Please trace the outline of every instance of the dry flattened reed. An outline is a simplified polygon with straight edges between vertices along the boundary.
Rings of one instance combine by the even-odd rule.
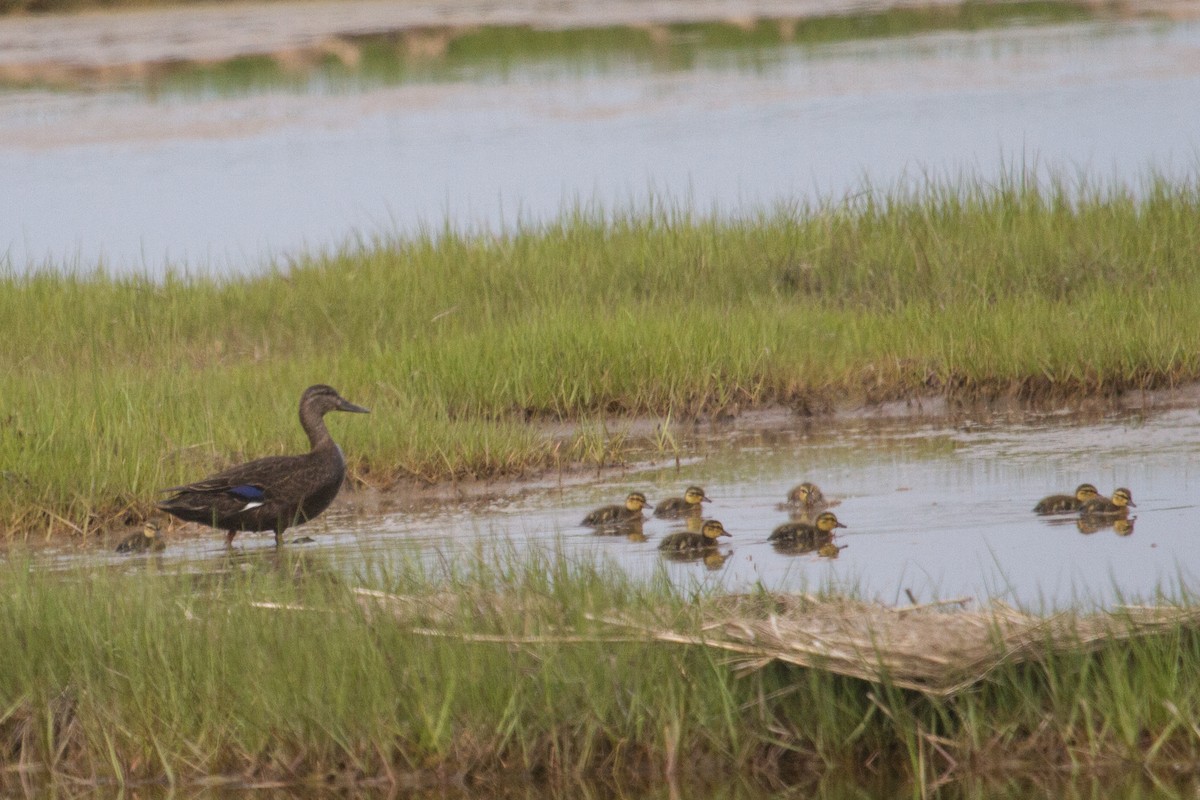
[[[1030,614],[999,602],[980,610],[964,610],[969,598],[899,608],[844,598],[819,598],[809,595],[730,596],[705,605],[696,618],[674,626],[634,614],[592,618],[610,627],[612,634],[553,633],[530,637],[525,636],[460,634],[431,627],[414,627],[413,631],[422,635],[459,637],[471,641],[517,644],[638,641],[696,645],[737,653],[737,670],[747,672],[777,661],[915,691],[935,697],[949,697],[980,682],[1002,665],[1041,662],[1056,654],[1084,652],[1114,642],[1200,625],[1200,607],[1172,606],[1123,606],[1113,611],[1083,615],[1072,611],[1045,616]],[[405,597],[359,589],[359,601],[368,612],[384,607],[403,622],[418,613],[428,623],[429,610],[438,606],[425,598]]]

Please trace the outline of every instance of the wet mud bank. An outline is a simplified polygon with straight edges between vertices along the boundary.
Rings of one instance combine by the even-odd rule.
[[[749,27],[762,20],[782,20],[786,28],[798,20],[879,13],[895,9],[951,9],[960,6],[959,0],[923,0],[909,3],[896,0],[661,0],[649,3],[620,0],[598,4],[528,0],[500,5],[458,0],[434,0],[416,5],[371,0],[314,0],[310,2],[230,3],[95,11],[72,14],[0,16],[0,81],[9,84],[111,82],[144,79],[165,68],[186,64],[214,64],[251,56],[269,56],[284,66],[300,68],[331,58],[353,68],[362,57],[356,40],[386,34],[400,34],[408,51],[436,58],[457,35],[482,27],[524,27],[540,30],[555,30],[621,27],[648,28],[684,23],[714,22]],[[1130,0],[1113,4],[1081,4],[1121,16],[1155,15],[1189,20],[1200,14],[1194,4],[1176,0]]]

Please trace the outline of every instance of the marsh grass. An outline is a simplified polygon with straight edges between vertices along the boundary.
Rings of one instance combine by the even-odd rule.
[[[687,419],[782,403],[810,413],[931,392],[966,397],[1066,398],[1178,384],[1200,378],[1200,234],[1197,183],[1149,179],[1136,192],[1014,175],[995,185],[930,183],[910,190],[866,191],[842,202],[778,209],[744,219],[709,218],[663,202],[643,213],[578,208],[555,222],[498,235],[442,229],[404,240],[379,240],[278,265],[259,276],[217,279],[177,272],[158,279],[48,270],[0,277],[0,362],[6,366],[0,413],[0,526],[11,535],[79,531],[147,513],[156,491],[250,457],[305,449],[294,408],[304,386],[324,381],[373,411],[371,417],[334,414],[328,419],[357,479],[384,487],[396,481],[505,476],[619,461],[639,447],[671,447],[669,438],[635,441],[620,418]],[[584,423],[563,440],[544,433],[539,421]]]
[[[1167,770],[1200,757],[1200,692],[1191,677],[1200,665],[1200,642],[1189,625],[1087,651],[1048,647],[1045,659],[1003,666],[971,690],[941,698],[770,661],[747,672],[713,649],[637,639],[598,621],[607,615],[638,615],[698,636],[707,609],[728,599],[673,587],[665,578],[636,583],[601,562],[568,561],[552,550],[498,550],[434,568],[398,561],[371,565],[351,580],[338,564],[288,552],[239,556],[214,573],[90,569],[54,574],[11,560],[0,567],[0,639],[20,645],[0,648],[0,781],[50,775],[94,782],[284,781],[289,782],[435,781],[503,775],[542,779],[579,777],[658,781],[665,775],[703,781],[737,772],[775,782],[806,779],[820,771],[874,770],[928,782],[962,773],[1005,775],[1030,766],[1095,772],[1135,766]]]

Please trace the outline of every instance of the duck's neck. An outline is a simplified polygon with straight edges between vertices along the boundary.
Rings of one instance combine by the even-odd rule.
[[[324,422],[322,414],[310,406],[302,405],[300,409],[300,422],[309,439],[312,451],[337,448]]]

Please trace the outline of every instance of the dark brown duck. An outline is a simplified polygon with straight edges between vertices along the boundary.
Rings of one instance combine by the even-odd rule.
[[[328,385],[313,385],[304,391],[299,407],[300,422],[310,442],[310,452],[298,455],[264,457],[220,472],[193,483],[162,490],[174,494],[157,505],[160,509],[181,519],[211,526],[226,531],[226,544],[231,544],[237,533],[244,531],[274,531],[278,546],[286,529],[312,520],[328,507],[341,488],[345,475],[344,455],[327,430],[323,418],[330,411],[369,413],[367,409],[349,402]]]

